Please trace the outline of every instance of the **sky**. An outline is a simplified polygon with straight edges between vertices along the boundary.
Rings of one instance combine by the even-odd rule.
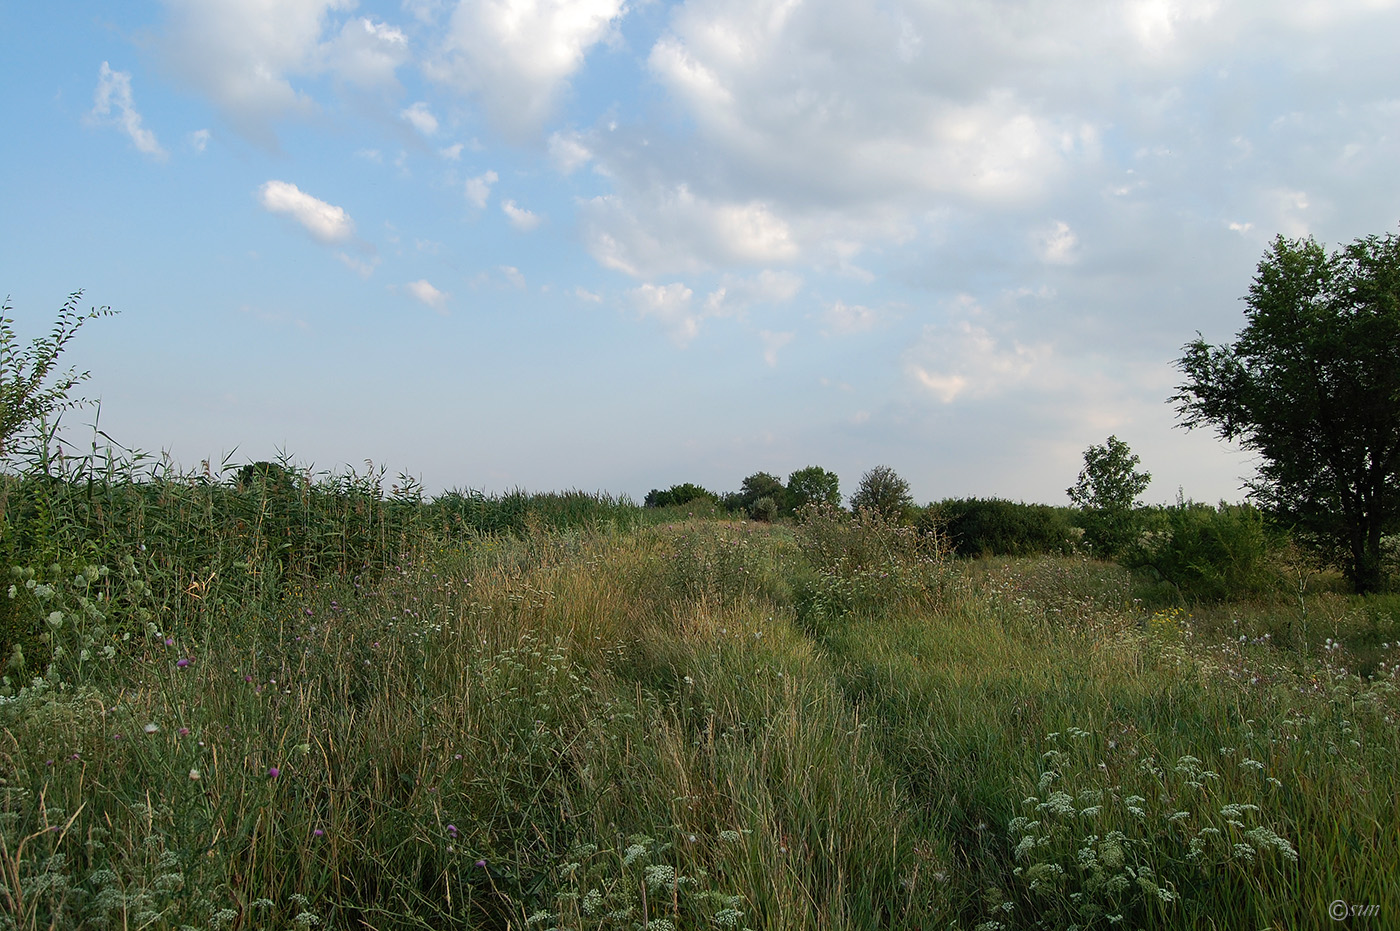
[[[868,468],[887,464],[909,481],[916,501],[980,495],[1064,505],[1088,447],[1116,434],[1154,475],[1146,500],[1240,500],[1254,460],[1203,430],[1183,431],[1168,400],[1183,378],[1173,363],[1196,334],[1228,343],[1245,323],[1243,297],[1272,238],[1312,236],[1332,247],[1400,225],[1400,4],[1394,0],[1004,0],[168,0],[0,2],[0,286],[22,338],[45,333],[70,292],[120,315],[87,323],[64,360],[93,373],[81,393],[101,400],[100,429],[122,444],[191,468],[288,456],[317,470],[378,469],[415,476],[429,490],[582,489],[634,496],[685,481],[726,492],[760,469],[783,477],[810,464],[836,471],[848,495]],[[96,411],[70,411],[64,426],[86,443]]]

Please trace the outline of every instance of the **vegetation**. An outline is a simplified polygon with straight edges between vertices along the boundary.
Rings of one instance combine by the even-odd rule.
[[[1341,553],[1346,574],[1358,592],[1376,591],[1381,585],[1382,536],[1400,528],[1400,236],[1365,237],[1330,255],[1317,241],[1277,238],[1260,263],[1247,298],[1247,324],[1232,346],[1212,347],[1198,336],[1178,363],[1187,379],[1174,398],[1187,428],[1211,425],[1223,438],[1236,440],[1262,458],[1251,494],[1278,521],[1297,530],[1300,539],[1327,554]]]
[[[189,472],[94,445],[84,457],[34,452],[0,475],[4,679],[0,681],[0,929],[374,928],[591,931],[949,929],[1318,927],[1342,915],[1400,915],[1394,868],[1400,857],[1400,595],[1355,595],[1266,530],[1260,511],[1235,506],[1145,509],[1122,566],[1080,552],[955,559],[953,526],[966,517],[989,548],[1048,540],[1065,515],[1007,502],[943,502],[912,525],[906,486],[887,468],[856,494],[899,508],[807,502],[794,521],[737,520],[687,501],[649,507],[604,495],[452,492],[430,498],[407,476],[317,473],[286,460]],[[751,503],[780,517],[771,493]]]
[[[990,498],[986,499],[970,498],[966,499],[949,499],[929,505],[919,519],[919,527],[926,531],[938,530],[945,534],[956,555],[972,558],[990,556],[1024,556],[1040,554],[1071,554],[1080,532],[1073,525],[1069,509]]]
[[[909,484],[889,466],[879,465],[868,471],[863,475],[856,492],[852,495],[851,506],[853,510],[870,510],[891,521],[899,522],[907,519],[914,505]]]
[[[1142,506],[1139,497],[1151,481],[1150,473],[1138,471],[1139,457],[1115,436],[1110,436],[1103,446],[1091,445],[1084,453],[1084,465],[1075,484],[1066,491],[1072,502],[1080,508],[1085,542],[1096,555],[1107,558],[1115,557],[1134,541],[1140,527],[1134,513]]]

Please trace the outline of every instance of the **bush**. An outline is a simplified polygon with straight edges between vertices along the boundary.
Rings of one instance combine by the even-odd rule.
[[[851,505],[853,510],[871,510],[887,520],[902,523],[908,520],[913,507],[909,484],[890,467],[881,465],[874,468],[864,474],[857,490],[852,496]]]
[[[1029,504],[994,498],[985,499],[970,498],[945,500],[930,505],[919,520],[919,528],[925,531],[936,528],[945,534],[955,554],[966,557],[1001,555],[1019,556],[1045,554],[1067,554],[1072,551],[1076,533],[1066,509],[1037,504]]]
[[[1127,567],[1151,573],[1153,577],[1170,585],[1185,601],[1208,602],[1261,593],[1268,589],[1266,558],[1270,548],[1261,511],[1248,504],[1229,505],[1223,502],[1217,507],[1185,501],[1174,506],[1145,511],[1144,519],[1148,529],[1124,549],[1119,561]]]
[[[690,483],[676,484],[665,490],[653,489],[649,491],[644,500],[644,506],[650,508],[678,506],[697,500],[715,501],[717,497],[714,493],[698,485]]]
[[[773,497],[766,496],[756,500],[750,510],[750,515],[753,520],[764,522],[772,522],[779,514],[779,505]]]

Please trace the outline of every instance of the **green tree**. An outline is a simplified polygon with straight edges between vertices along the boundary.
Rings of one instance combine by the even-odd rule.
[[[839,508],[841,500],[839,485],[839,478],[836,473],[828,471],[818,466],[809,466],[790,473],[787,485],[788,501],[791,509],[795,511],[809,504],[823,504]]]
[[[737,505],[752,515],[758,500],[771,497],[774,503],[774,512],[781,510],[786,498],[786,490],[780,478],[765,472],[757,472],[745,478],[736,499]]]
[[[1133,539],[1137,525],[1135,513],[1140,506],[1138,498],[1151,481],[1150,473],[1138,471],[1139,458],[1127,445],[1115,436],[1110,436],[1103,446],[1092,445],[1084,451],[1084,465],[1074,486],[1066,490],[1071,500],[1080,510],[1085,532],[1085,541],[1093,552],[1104,557],[1116,556]]]
[[[1312,238],[1297,241],[1278,236],[1260,262],[1246,299],[1246,322],[1232,346],[1211,346],[1198,334],[1177,364],[1187,378],[1172,399],[1186,429],[1211,425],[1220,436],[1260,455],[1258,474],[1249,484],[1252,497],[1274,518],[1293,528],[1303,541],[1335,557],[1358,593],[1381,587],[1381,537],[1400,523],[1400,236],[1366,236],[1331,254]]]
[[[653,489],[649,491],[644,500],[644,507],[657,507],[678,506],[697,500],[715,500],[716,496],[705,488],[692,483],[684,483],[671,486],[665,490]]]
[[[863,475],[856,492],[852,495],[851,506],[853,510],[868,509],[891,521],[904,521],[913,505],[909,484],[890,467],[881,465],[868,471]]]
[[[51,427],[60,412],[82,403],[81,399],[69,399],[69,391],[90,376],[88,372],[79,373],[71,368],[63,372],[56,371],[57,360],[86,320],[114,314],[109,308],[94,309],[85,314],[77,310],[82,290],[71,294],[59,312],[56,323],[48,336],[34,339],[27,348],[21,348],[9,314],[13,310],[8,298],[0,308],[0,463],[11,460],[15,454],[15,442],[25,435],[46,425]],[[40,450],[43,459],[47,450]]]

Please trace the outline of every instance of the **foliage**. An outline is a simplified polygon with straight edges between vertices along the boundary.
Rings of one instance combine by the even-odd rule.
[[[841,497],[839,486],[839,478],[836,473],[828,471],[819,466],[814,465],[793,471],[788,478],[787,487],[789,509],[796,512],[809,505],[827,505],[831,507],[840,507]]]
[[[949,499],[931,504],[920,518],[920,529],[938,527],[946,536],[949,544],[957,555],[971,558],[998,555],[1066,554],[1072,550],[1076,532],[1065,509],[993,498],[969,499]]]
[[[1259,265],[1246,300],[1246,325],[1231,346],[1210,346],[1201,336],[1187,345],[1178,366],[1187,378],[1172,398],[1186,428],[1211,425],[1220,436],[1258,454],[1262,460],[1250,491],[1263,508],[1322,552],[1336,555],[1347,577],[1359,593],[1381,587],[1381,538],[1400,525],[1400,235],[1366,236],[1331,254],[1317,241],[1276,238]]]
[[[712,492],[698,485],[690,483],[684,483],[671,486],[665,490],[653,489],[645,496],[644,506],[650,508],[677,506],[684,505],[693,501],[712,501],[717,500],[717,496]]]
[[[1272,578],[1266,562],[1271,548],[1261,511],[1247,504],[1230,505],[1222,501],[1217,507],[1184,501],[1170,507],[1155,509],[1142,517],[1146,531],[1126,547],[1119,559],[1126,567],[1150,571],[1154,577],[1172,587],[1178,598],[1191,602],[1218,602],[1229,598],[1269,594]]]
[[[752,516],[756,503],[763,498],[771,498],[780,510],[787,497],[787,492],[782,482],[778,477],[765,472],[757,472],[745,478],[738,493],[730,499],[731,509],[737,510],[741,509]]]
[[[853,510],[867,509],[876,512],[886,519],[898,522],[906,520],[913,505],[909,484],[889,466],[880,465],[873,468],[863,475],[856,491],[851,497],[851,506]]]
[[[77,310],[82,291],[72,293],[59,312],[56,323],[48,336],[34,339],[28,347],[21,351],[10,314],[12,308],[7,298],[0,310],[0,464],[12,460],[16,454],[15,443],[28,433],[54,426],[53,421],[58,414],[82,401],[69,398],[69,392],[90,375],[70,368],[65,372],[55,372],[58,359],[86,320],[114,314],[109,308],[93,309],[84,315]],[[42,440],[40,454],[47,454],[47,440]]]
[[[1085,541],[1095,554],[1105,557],[1117,556],[1133,539],[1139,526],[1134,511],[1140,506],[1138,498],[1151,481],[1150,473],[1137,471],[1140,458],[1115,436],[1110,436],[1104,446],[1091,445],[1084,452],[1084,465],[1075,484],[1067,492],[1072,502],[1080,509]]]
[[[765,496],[756,500],[750,508],[750,518],[762,522],[771,522],[777,518],[780,512],[780,508],[776,499],[770,496]]]
[[[1286,880],[1299,857],[1294,845],[1270,827],[1270,808],[1276,807],[1278,779],[1266,773],[1265,764],[1230,750],[1207,754],[1210,764],[1193,755],[1181,755],[1174,763],[1149,757],[1109,775],[1097,735],[1071,726],[1065,734],[1051,733],[1038,783],[1023,803],[1027,813],[1013,818],[1007,827],[1014,842],[1015,875],[1035,927],[1088,929],[1162,921],[1178,909],[1181,895],[1209,881],[1229,886],[1252,884],[1254,874],[1275,874]],[[1234,769],[1230,780],[1216,770]]]

